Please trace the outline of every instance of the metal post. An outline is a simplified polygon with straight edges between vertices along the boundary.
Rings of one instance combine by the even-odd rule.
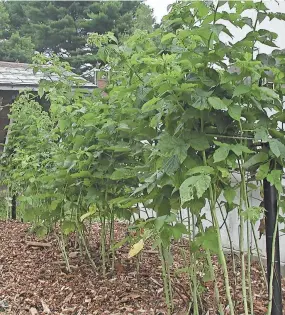
[[[277,231],[275,243],[275,253],[272,252],[272,246],[275,226],[277,218],[277,193],[276,188],[269,183],[265,178],[264,180],[264,204],[266,211],[265,221],[266,227],[266,240],[267,262],[267,269],[268,285],[271,274],[271,263],[273,258],[274,260],[273,280],[272,287],[273,285],[272,310],[271,315],[282,315],[282,292],[281,285],[280,262],[279,234],[278,229]]]
[[[17,217],[16,212],[16,197],[14,194],[12,197],[12,201],[11,214],[11,218],[14,220],[16,220],[16,215]]]

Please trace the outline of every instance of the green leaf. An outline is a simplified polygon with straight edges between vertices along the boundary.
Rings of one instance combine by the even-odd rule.
[[[188,145],[183,139],[176,137],[168,135],[170,134],[164,133],[159,140],[158,143],[157,147],[161,155],[161,156],[168,157],[176,155],[181,163],[186,159],[187,155],[187,151],[189,147],[189,143]]]
[[[77,173],[71,174],[72,179],[73,178],[81,178],[90,177],[92,176],[90,172],[88,171],[82,171]]]
[[[111,250],[115,250],[121,247],[130,240],[130,239],[129,235],[128,237],[126,237],[121,240],[115,244],[111,247]]]
[[[75,137],[73,141],[74,145],[73,146],[73,150],[77,150],[81,147],[85,140],[84,136],[80,135],[79,135],[75,136]]]
[[[230,148],[237,156],[241,156],[243,154],[241,153],[245,153],[250,154],[255,152],[251,150],[247,147],[243,145],[239,144],[234,144],[236,145],[231,145]]]
[[[223,100],[217,97],[209,97],[208,99],[208,103],[215,109],[219,110],[223,110],[227,109],[227,105],[225,104]]]
[[[143,113],[157,109],[159,109],[160,105],[157,103],[162,99],[155,97],[154,98],[145,103],[142,107],[142,111]]]
[[[236,190],[233,188],[229,187],[225,189],[224,192],[224,196],[226,200],[229,205],[233,204],[234,199],[236,195]]]
[[[175,226],[172,227],[172,230],[173,236],[175,240],[179,240],[182,236],[183,234],[187,234],[188,232],[185,225],[181,223],[176,223]]]
[[[230,177],[230,173],[228,169],[226,168],[222,168],[224,167],[217,166],[217,170],[221,173],[223,179],[224,178],[228,178]]]
[[[270,162],[268,160],[268,162],[260,166],[257,171],[256,176],[256,180],[263,180],[267,175],[269,171],[270,166]]]
[[[68,235],[76,230],[76,226],[74,222],[70,221],[64,221],[63,223],[62,221],[61,228],[62,230],[65,235]]]
[[[36,227],[35,231],[38,238],[42,238],[46,237],[46,236],[48,233],[48,229],[44,226],[38,226],[40,227]]]
[[[240,121],[242,109],[240,105],[232,104],[230,106],[229,104],[228,112],[231,117],[235,120]]]
[[[121,180],[125,179],[132,178],[136,177],[136,173],[134,173],[134,170],[125,168],[119,168],[115,170],[110,177],[110,179],[115,180]]]
[[[175,155],[174,155],[164,160],[163,165],[163,169],[166,174],[170,176],[174,174],[178,169],[180,165],[180,162],[177,156]]]
[[[219,252],[218,235],[216,230],[212,227],[206,229],[203,235],[199,237],[199,241],[201,244],[203,249],[212,251],[213,252],[218,254]]]
[[[218,162],[226,160],[228,156],[230,150],[229,147],[225,146],[221,147],[216,150],[215,151],[213,156],[214,160],[214,163],[218,163]]]
[[[272,185],[277,189],[280,194],[281,192],[282,194],[283,190],[281,182],[282,171],[280,170],[274,170],[270,172],[271,173],[267,175],[267,179],[271,184]]]
[[[282,143],[277,139],[269,139],[269,143],[270,149],[272,152],[277,158],[281,156],[283,158],[285,158],[285,147],[283,143]]]
[[[60,121],[59,119],[59,127],[61,132],[64,132],[68,126],[69,128],[70,126],[70,121],[61,119]]]
[[[258,164],[260,164],[266,162],[268,159],[268,154],[264,152],[260,152],[251,157],[243,164],[243,168],[247,169]]]
[[[254,224],[261,218],[261,216],[264,212],[264,208],[262,207],[249,207],[249,208],[245,210],[241,213],[244,218]]]
[[[209,148],[210,146],[207,137],[202,133],[200,133],[192,132],[190,136],[189,142],[191,147],[195,150],[199,151],[203,151]]]
[[[118,145],[111,146],[105,149],[108,149],[115,152],[127,152],[131,151],[130,147],[126,145],[125,146],[123,145],[118,144]]]
[[[267,129],[261,126],[261,127],[256,128],[255,131],[254,138],[256,142],[259,141],[265,142],[264,143],[268,141],[268,133]]]
[[[211,182],[211,177],[208,175],[203,175],[194,176],[190,177],[184,181],[180,187],[180,193],[181,203],[182,205],[186,202],[194,199],[195,193],[196,192],[197,197],[201,199],[202,196],[210,186]]]
[[[196,174],[214,174],[214,169],[212,167],[208,166],[199,166],[195,167],[187,171],[186,175],[188,176]]]
[[[279,95],[272,89],[265,87],[261,87],[258,89],[260,89],[263,95],[264,96],[274,99],[279,99]]]
[[[241,84],[237,86],[236,87],[234,91],[233,96],[233,97],[242,95],[247,93],[251,90],[251,86],[242,84]]]
[[[161,43],[165,44],[165,43],[170,41],[171,40],[176,37],[176,35],[172,33],[167,33],[169,34],[164,35],[161,40]]]

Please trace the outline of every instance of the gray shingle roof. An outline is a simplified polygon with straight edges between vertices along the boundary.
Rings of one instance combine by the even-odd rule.
[[[33,69],[31,65],[22,63],[10,62],[6,62],[0,61],[0,90],[20,90],[28,88],[33,90],[37,90],[40,80],[43,79],[55,81],[58,81],[58,76],[54,75],[47,75],[38,71],[35,75],[33,72]],[[89,89],[93,89],[97,86],[80,77],[85,83],[82,87]],[[75,74],[70,74],[75,76]]]

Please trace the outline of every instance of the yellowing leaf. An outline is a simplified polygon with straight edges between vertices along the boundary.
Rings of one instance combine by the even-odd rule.
[[[129,252],[128,257],[129,258],[136,256],[143,248],[144,246],[144,242],[142,238],[141,240],[132,246]]]

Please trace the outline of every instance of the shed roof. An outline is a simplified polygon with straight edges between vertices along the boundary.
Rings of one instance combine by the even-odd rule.
[[[23,63],[9,62],[0,61],[0,90],[16,90],[16,91],[28,88],[33,90],[37,90],[41,79],[56,81],[60,78],[56,75],[48,75],[41,72],[34,73],[32,65],[27,64]],[[93,89],[97,87],[97,86],[86,80],[80,77],[84,81],[83,87],[89,89]],[[72,75],[77,76],[77,75],[72,73]]]

